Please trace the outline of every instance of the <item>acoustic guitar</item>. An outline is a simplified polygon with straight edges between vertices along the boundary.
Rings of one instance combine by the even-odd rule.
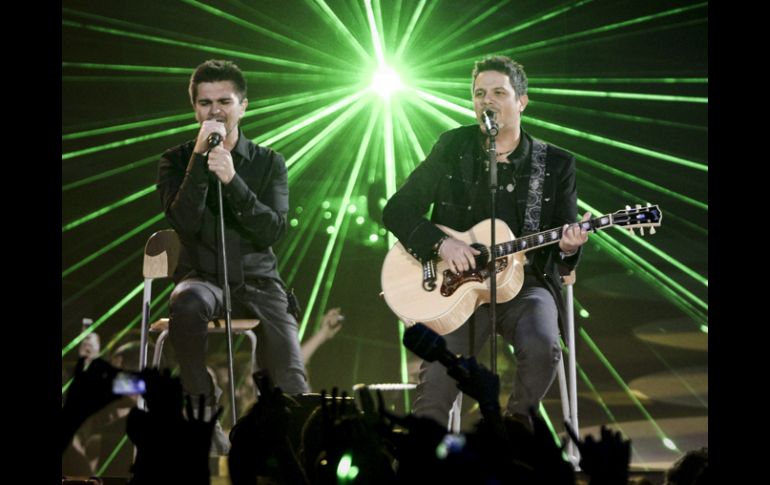
[[[468,244],[481,252],[476,258],[476,268],[459,274],[450,270],[448,264],[439,258],[422,263],[407,252],[399,241],[386,254],[381,273],[381,282],[384,299],[392,311],[408,326],[420,322],[442,335],[452,332],[463,324],[480,305],[490,301],[489,279],[492,268],[489,246],[490,242],[491,218],[480,222],[467,231],[461,232],[441,225],[437,225],[443,232]],[[495,246],[494,268],[497,284],[497,303],[503,303],[512,300],[521,289],[524,279],[525,252],[559,242],[562,236],[562,227],[555,228],[517,238],[503,221],[496,219],[496,238],[506,241]],[[655,234],[655,228],[661,224],[662,214],[658,206],[648,204],[645,208],[639,205],[577,223],[587,230],[596,231],[615,226],[624,227],[632,231],[638,228],[643,236],[645,227],[650,228],[650,234]]]

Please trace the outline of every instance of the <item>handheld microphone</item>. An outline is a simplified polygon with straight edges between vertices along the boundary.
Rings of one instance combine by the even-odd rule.
[[[222,136],[220,133],[216,132],[212,132],[208,137],[207,139],[208,143],[210,149],[214,148],[222,142]]]
[[[482,112],[482,121],[486,129],[488,135],[493,136],[497,136],[498,132],[498,127],[494,120],[495,116],[495,112],[491,110],[487,110]]]
[[[468,370],[463,366],[460,358],[448,350],[446,346],[446,341],[438,334],[421,323],[417,323],[406,330],[404,334],[403,341],[404,346],[421,358],[429,362],[438,361],[448,369],[454,369],[460,372],[466,379],[469,378]]]

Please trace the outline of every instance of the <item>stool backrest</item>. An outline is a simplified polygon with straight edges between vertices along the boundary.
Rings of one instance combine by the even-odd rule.
[[[562,280],[563,284],[568,285],[574,285],[576,281],[576,272],[577,271],[573,270],[568,274],[566,275],[562,275]]]
[[[148,240],[145,246],[143,268],[143,276],[146,278],[166,278],[172,276],[177,266],[181,245],[177,233],[172,229],[166,229],[154,233]]]

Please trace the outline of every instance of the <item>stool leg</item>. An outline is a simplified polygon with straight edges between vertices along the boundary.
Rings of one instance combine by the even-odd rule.
[[[251,342],[251,350],[252,348],[251,357],[251,374],[257,371],[256,355],[257,343],[257,339],[256,335],[253,330],[249,330],[244,332]]]
[[[568,383],[569,387],[569,391],[567,395],[569,400],[569,421],[576,434],[579,436],[579,432],[577,400],[576,362],[575,339],[575,329],[574,306],[573,283],[566,285],[566,304],[567,314],[566,331],[567,329],[566,342],[569,362],[568,363],[569,378]],[[579,464],[580,460],[580,453],[575,444],[570,440],[566,451],[576,469],[580,470]],[[562,361],[562,373],[565,366]]]
[[[563,352],[558,367],[557,366],[559,384],[560,398],[562,408],[563,418],[566,422],[571,420],[570,411],[570,397],[568,392],[565,367],[564,362],[564,356]]]
[[[159,368],[160,359],[162,354],[163,346],[165,341],[168,336],[168,330],[163,330],[157,339],[154,351],[153,362],[153,368]]]
[[[459,392],[453,404],[449,414],[448,430],[456,434],[460,432],[461,422],[462,400],[463,393]]]

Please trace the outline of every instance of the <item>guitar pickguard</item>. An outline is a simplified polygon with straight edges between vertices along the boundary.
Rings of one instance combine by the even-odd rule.
[[[443,280],[440,291],[442,296],[447,297],[452,295],[464,284],[470,282],[482,282],[490,277],[489,265],[483,269],[479,270],[468,270],[459,275],[449,270],[444,270],[443,275]],[[507,257],[495,260],[495,269],[497,274],[501,273],[508,265]]]

